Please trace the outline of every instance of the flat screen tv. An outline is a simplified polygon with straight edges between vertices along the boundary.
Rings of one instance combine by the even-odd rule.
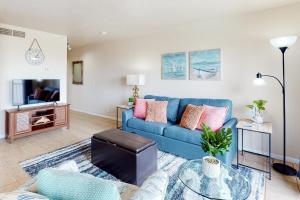
[[[22,80],[18,79],[19,80],[13,80],[12,94],[13,104],[15,106],[25,105],[28,104],[34,104],[52,102],[56,102],[60,100],[60,80],[58,79],[26,79]]]

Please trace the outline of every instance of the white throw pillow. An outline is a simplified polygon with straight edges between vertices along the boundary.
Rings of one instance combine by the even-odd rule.
[[[169,180],[169,178],[167,174],[161,170],[159,170],[146,179],[146,180],[142,185],[138,191],[129,199],[131,200],[164,200],[168,184]]]
[[[79,172],[79,169],[76,162],[73,160],[69,160],[71,161],[67,161],[61,164],[57,167],[56,168],[56,169],[61,170],[72,172]]]

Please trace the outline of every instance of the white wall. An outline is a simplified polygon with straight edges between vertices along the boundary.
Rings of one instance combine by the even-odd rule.
[[[67,98],[67,37],[65,36],[48,33],[14,26],[4,24],[0,24],[0,27],[9,28],[26,32],[26,39],[2,35],[0,35],[0,138],[5,137],[5,126],[4,109],[12,108],[12,85],[11,81],[14,79],[60,79],[61,95],[61,102],[66,102]],[[37,39],[45,55],[45,60],[43,64],[38,66],[29,65],[25,59],[25,52],[29,47],[34,38]]]
[[[282,154],[282,97],[281,90],[277,82],[271,79],[267,80],[267,85],[263,87],[256,87],[251,83],[258,71],[267,74],[272,74],[281,78],[282,69],[280,51],[272,47],[269,42],[270,37],[294,34],[300,35],[299,21],[300,17],[300,4],[242,16],[198,22],[176,27],[168,32],[132,39],[116,41],[100,45],[91,45],[72,51],[68,58],[69,64],[69,78],[71,74],[71,61],[84,60],[84,85],[71,85],[71,77],[69,83],[69,98],[72,108],[100,115],[115,117],[115,106],[125,102],[131,93],[131,88],[126,86],[124,76],[131,73],[144,73],[146,77],[146,85],[141,88],[142,94],[150,94],[180,97],[229,98],[233,100],[235,117],[247,117],[247,111],[245,105],[258,98],[268,100],[266,118],[274,123],[274,133],[272,137],[273,154]],[[222,81],[187,81],[161,80],[161,54],[171,52],[200,50],[214,48],[222,48]],[[300,40],[292,48],[287,51],[286,69],[287,89],[287,149],[288,155],[295,158],[299,158],[300,148],[299,144],[300,138],[298,120],[300,113],[299,105],[300,99],[299,91],[300,87],[299,71],[300,63]],[[252,135],[246,138],[246,147],[256,151],[266,151],[267,141]]]

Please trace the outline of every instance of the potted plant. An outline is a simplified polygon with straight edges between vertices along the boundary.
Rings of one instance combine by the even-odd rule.
[[[202,163],[202,167],[203,173],[207,176],[211,178],[215,178],[219,176],[220,172],[220,162],[222,162],[215,157],[219,154],[224,155],[224,153],[228,152],[232,141],[232,129],[230,128],[226,128],[228,129],[223,128],[215,132],[209,127],[204,124],[203,123],[202,128],[203,132],[201,136],[202,137],[201,146],[204,152],[208,153],[209,155],[202,158],[203,162]]]
[[[265,107],[265,106],[267,102],[268,101],[264,100],[258,99],[260,100],[255,100],[254,99],[253,104],[246,105],[246,107],[252,110],[254,114],[252,117],[252,120],[256,123],[262,124],[264,122],[263,117],[262,115],[266,108]]]
[[[128,106],[132,106],[134,103],[134,98],[133,97],[129,97],[128,100]]]

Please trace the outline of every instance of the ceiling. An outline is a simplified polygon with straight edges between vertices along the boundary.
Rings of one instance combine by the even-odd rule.
[[[177,25],[181,25],[189,22],[233,15],[238,15],[277,7],[299,2],[299,0],[0,0],[0,22],[54,33],[67,35],[72,47],[86,45],[90,43],[127,38],[135,37],[169,29]],[[101,35],[102,30],[109,33],[106,35]]]

